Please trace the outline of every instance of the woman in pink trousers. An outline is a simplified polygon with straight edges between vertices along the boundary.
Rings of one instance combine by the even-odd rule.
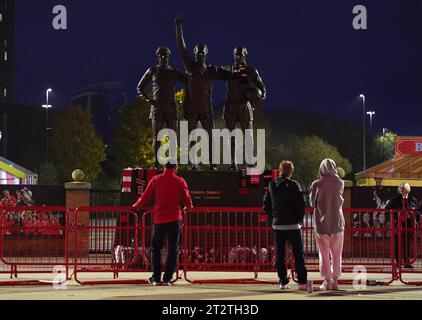
[[[344,229],[345,223],[342,209],[344,201],[343,196],[344,186],[344,182],[339,176],[337,171],[336,164],[332,159],[324,159],[320,166],[320,178],[311,184],[310,195],[311,204],[314,209],[314,228],[316,237],[316,241],[319,249],[320,271],[324,281],[320,288],[322,290],[338,290],[338,281],[341,277],[342,265],[342,256],[344,237]]]

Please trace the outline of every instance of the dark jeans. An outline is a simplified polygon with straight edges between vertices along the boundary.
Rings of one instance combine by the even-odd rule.
[[[153,279],[156,281],[161,281],[161,251],[163,247],[164,241],[167,235],[168,243],[168,255],[166,269],[165,273],[163,277],[163,281],[166,282],[171,281],[176,268],[178,255],[178,247],[180,238],[181,222],[177,220],[177,222],[168,223],[164,224],[155,224],[153,228],[153,234],[152,249],[151,253],[152,257],[152,261]]]
[[[297,272],[299,284],[307,284],[307,270],[305,266],[304,254],[303,247],[301,231],[299,230],[287,230],[289,231],[274,230],[275,234],[277,249],[277,263],[278,275],[281,284],[285,285],[289,283],[289,281],[287,278],[286,253],[286,242],[288,241],[290,244],[294,255],[295,263],[295,267]]]
[[[401,240],[401,258],[402,262],[405,266],[410,264],[412,248],[413,232],[412,228],[410,226],[407,230],[405,226],[404,225],[402,229]],[[397,231],[396,230],[395,239],[395,259],[398,264],[399,262],[399,236]]]

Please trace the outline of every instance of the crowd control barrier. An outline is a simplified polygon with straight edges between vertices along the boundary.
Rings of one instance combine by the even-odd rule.
[[[0,274],[8,274],[11,279],[0,281],[0,285],[60,285],[72,277],[80,284],[146,284],[151,272],[152,215],[149,211],[141,213],[125,207],[83,207],[71,210],[60,207],[1,207],[0,212]],[[277,283],[276,264],[276,247],[271,222],[261,208],[203,207],[184,212],[181,242],[179,248],[179,263],[175,282],[182,277],[190,283]],[[387,285],[398,279],[408,285],[422,285],[422,243],[420,214],[414,211],[403,211],[380,209],[344,209],[345,224],[343,258],[343,274],[341,284],[351,284],[357,273],[364,272],[379,285]],[[319,254],[313,226],[313,209],[307,209],[302,230],[306,266],[309,272],[319,272]],[[286,250],[286,263],[294,280],[296,276],[291,250]],[[162,252],[162,265],[166,264],[166,245]],[[260,277],[265,273],[272,273],[271,279]]]
[[[395,227],[396,228],[395,239],[396,245],[393,250],[394,250],[399,271],[400,269],[399,276],[401,282],[407,285],[415,285],[419,286],[422,285],[422,244],[421,229],[422,225],[419,213],[412,211],[406,212],[404,211],[398,214],[398,222]]]
[[[75,210],[73,220],[72,246],[73,266],[73,275],[75,280],[80,284],[90,285],[99,284],[143,284],[147,283],[145,279],[140,278],[122,279],[118,279],[120,274],[125,273],[141,273],[147,271],[147,267],[141,257],[140,243],[139,238],[142,231],[142,227],[139,223],[138,215],[130,208],[104,207],[82,207]],[[113,279],[92,279],[102,273],[113,275]],[[81,275],[87,273],[91,274],[88,280],[82,280]]]
[[[62,207],[2,207],[0,210],[0,218],[1,222],[0,233],[0,273],[5,274],[10,274],[10,279],[7,281],[0,281],[0,285],[40,285],[44,284],[48,285],[55,284],[59,285],[66,281],[69,277],[69,231],[68,211]]]
[[[191,283],[269,283],[259,278],[259,274],[265,272],[275,272],[276,247],[271,225],[261,208],[212,208],[205,207],[192,209],[185,213],[183,235],[184,240],[183,253],[183,273],[185,280]],[[224,278],[204,279],[193,279],[190,275],[194,272],[206,272],[225,273]],[[231,273],[245,273],[251,275],[240,278],[226,277]]]
[[[151,269],[152,216],[150,211],[142,212],[136,212],[131,208],[103,207],[82,207],[75,210],[73,221],[73,231],[72,235],[73,249],[70,253],[73,257],[73,275],[76,282],[83,285],[110,284],[147,284]],[[162,264],[164,269],[166,264],[167,250],[165,245],[162,250]],[[87,279],[82,279],[81,274],[90,274]],[[174,282],[180,278],[177,272]],[[103,274],[102,279],[98,278],[99,274]]]
[[[398,270],[394,260],[395,232],[394,227],[397,215],[390,210],[380,209],[343,209],[345,222],[344,239],[342,262],[342,279],[338,282],[341,284],[351,284],[357,277],[361,278],[363,272],[370,283],[380,285],[387,285],[398,279]],[[308,272],[315,272],[319,273],[319,253],[313,225],[314,218],[314,213],[312,209],[308,209],[304,221],[304,225],[302,229],[302,236],[304,245],[305,261]],[[372,274],[379,275],[371,281]],[[318,283],[323,281],[321,280],[315,282]]]

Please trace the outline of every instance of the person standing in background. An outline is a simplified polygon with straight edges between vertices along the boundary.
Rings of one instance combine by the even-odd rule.
[[[0,202],[0,206],[7,207],[15,207],[18,201],[16,197],[10,193],[10,191],[6,189],[6,190],[3,191],[3,197]]]
[[[163,285],[172,286],[172,278],[177,266],[178,249],[181,231],[182,213],[181,202],[188,210],[193,208],[189,189],[185,180],[177,175],[177,166],[169,162],[166,166],[164,173],[156,176],[151,180],[146,189],[139,199],[133,206],[134,210],[145,209],[149,203],[154,202],[153,216],[153,235],[151,256],[153,273],[152,277],[149,279],[149,283],[154,286],[161,283],[161,265],[162,263],[161,254],[166,236],[168,240],[168,255],[166,269],[163,279]]]
[[[310,190],[310,197],[311,205],[314,209],[314,226],[316,241],[319,249],[320,271],[324,281],[320,288],[322,290],[338,290],[338,281],[341,277],[342,265],[342,255],[344,239],[344,232],[345,222],[342,208],[344,201],[343,197],[344,187],[344,182],[338,175],[336,164],[332,159],[324,159],[320,166],[320,178],[312,183]]]
[[[390,201],[386,208],[386,209],[397,210],[404,210],[403,214],[404,216],[401,222],[402,231],[401,246],[401,252],[403,264],[404,268],[413,268],[411,261],[411,256],[410,251],[412,243],[412,229],[414,226],[413,215],[409,212],[412,210],[416,210],[418,205],[418,200],[414,196],[410,194],[411,190],[409,183],[404,182],[399,185],[398,190],[398,195]],[[397,229],[398,227],[398,221],[400,218],[400,212],[394,215],[394,225],[396,230],[395,235],[395,256],[396,262],[400,264],[401,262],[399,258],[399,238]]]
[[[281,174],[278,179],[270,183],[264,197],[263,202],[265,213],[272,218],[273,228],[275,235],[277,250],[277,263],[278,275],[281,289],[288,289],[289,281],[287,277],[286,256],[286,243],[289,242],[293,251],[296,270],[298,275],[299,291],[305,291],[308,289],[307,276],[307,270],[305,266],[303,244],[301,230],[305,213],[305,204],[299,183],[291,179],[294,172],[294,164],[288,161],[283,161],[280,166]]]

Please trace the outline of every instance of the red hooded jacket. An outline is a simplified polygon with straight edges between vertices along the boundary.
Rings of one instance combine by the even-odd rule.
[[[152,202],[154,202],[153,216],[153,224],[162,224],[174,222],[183,220],[182,219],[181,201],[186,208],[190,209],[193,207],[189,189],[185,180],[177,175],[175,169],[168,169],[166,168],[163,174],[158,175],[152,178],[145,191],[133,206],[136,209],[145,209],[146,206]]]

